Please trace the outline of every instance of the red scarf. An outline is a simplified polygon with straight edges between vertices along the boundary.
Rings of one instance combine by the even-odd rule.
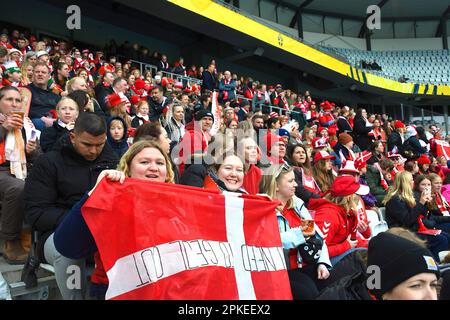
[[[5,140],[7,139],[4,139],[4,140],[0,142],[0,165],[6,162],[5,149]]]
[[[417,232],[421,234],[432,235],[437,235],[441,233],[441,230],[429,229],[425,226],[422,220],[424,217],[424,215],[419,215],[418,220],[419,227]]]
[[[443,202],[440,194],[436,192],[435,194],[436,202],[437,205],[440,212],[443,216],[450,216],[450,214],[448,210],[448,203],[444,200]]]

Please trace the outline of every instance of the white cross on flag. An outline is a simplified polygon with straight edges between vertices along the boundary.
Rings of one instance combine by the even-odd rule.
[[[292,299],[275,211],[277,203],[261,197],[227,193],[177,185],[128,179],[122,184],[110,182],[104,179],[98,186],[82,208],[83,216],[95,239],[109,282],[106,299],[184,299],[208,300],[217,299]]]

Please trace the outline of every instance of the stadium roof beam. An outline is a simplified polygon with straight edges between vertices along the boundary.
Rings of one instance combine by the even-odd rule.
[[[306,0],[299,6],[295,12],[295,13],[289,25],[289,27],[294,28],[295,24],[296,24],[299,17],[300,14],[301,16],[302,9],[303,9],[314,1],[315,0]]]
[[[437,28],[435,37],[441,37],[446,30],[445,25],[447,20],[448,20],[450,13],[450,6],[448,6],[446,10],[447,11],[444,11],[440,19],[440,21]]]

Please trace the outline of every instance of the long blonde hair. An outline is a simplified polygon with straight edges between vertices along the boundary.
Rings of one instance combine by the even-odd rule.
[[[347,213],[349,213],[352,209],[356,209],[359,199],[359,195],[355,194],[351,194],[346,196],[333,197],[330,193],[327,193],[324,197],[324,199],[344,208]]]
[[[385,206],[394,196],[398,196],[402,201],[406,202],[407,205],[412,208],[416,206],[416,201],[414,197],[413,190],[411,186],[410,181],[413,177],[411,173],[407,170],[400,172],[395,175],[394,185],[389,188],[387,194],[382,202]]]
[[[286,166],[287,165],[283,165],[277,164],[279,165],[273,165],[265,169],[259,187],[259,191],[268,195],[273,199],[277,199],[277,185],[280,179],[285,175],[293,171],[293,169]],[[293,197],[287,201],[287,208],[289,209],[293,208],[294,204]]]

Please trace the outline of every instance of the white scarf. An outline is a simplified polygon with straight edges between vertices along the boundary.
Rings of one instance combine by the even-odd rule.
[[[11,131],[8,131],[5,142],[5,156],[6,160],[10,161],[10,171],[12,175],[21,180],[25,180],[27,173],[25,147],[21,129],[15,129]]]

